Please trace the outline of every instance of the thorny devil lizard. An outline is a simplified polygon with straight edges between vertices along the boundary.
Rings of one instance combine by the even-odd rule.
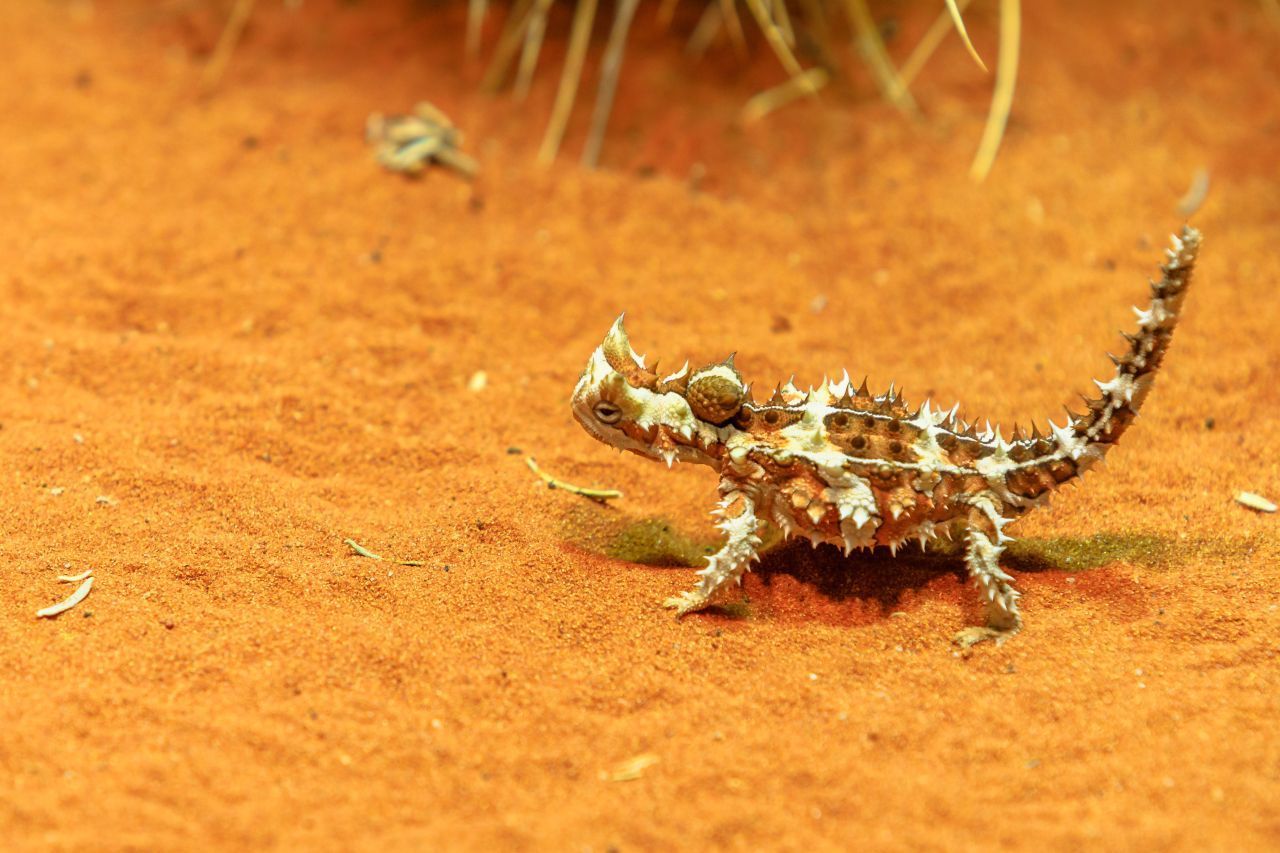
[[[886,394],[872,395],[864,382],[854,390],[847,376],[803,394],[789,381],[763,403],[755,402],[730,356],[726,361],[660,378],[631,347],[620,316],[586,366],[572,396],[573,415],[591,435],[611,446],[657,460],[705,463],[719,472],[721,500],[714,512],[727,541],[700,570],[696,587],[664,602],[680,616],[708,607],[717,591],[742,578],[761,543],[759,525],[772,522],[785,534],[842,547],[845,553],[882,544],[894,551],[913,538],[923,547],[941,535],[963,541],[967,571],[985,599],[987,626],[964,629],[954,639],[964,647],[983,640],[1002,642],[1021,628],[1017,591],[998,561],[1007,541],[1004,526],[1046,501],[1053,489],[1076,478],[1102,459],[1134,420],[1169,345],[1201,242],[1199,231],[1186,226],[1173,241],[1146,310],[1136,309],[1138,326],[1126,354],[1111,357],[1117,370],[1107,382],[1096,381],[1100,396],[1086,399],[1087,413],[1070,415],[1061,427],[1050,421],[1048,435],[1015,429],[1009,440],[988,424],[981,432],[951,411],[936,411],[927,401],[913,412],[891,386]]]

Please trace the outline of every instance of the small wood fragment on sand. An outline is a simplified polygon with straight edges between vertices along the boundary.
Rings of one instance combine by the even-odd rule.
[[[1210,188],[1210,174],[1207,168],[1201,167],[1195,173],[1186,194],[1180,199],[1177,205],[1177,213],[1184,218],[1188,218],[1198,212],[1206,199]]]
[[[641,778],[645,770],[659,763],[660,759],[655,753],[642,753],[617,764],[610,770],[601,773],[601,778],[606,781],[618,782],[633,781]]]
[[[622,492],[615,489],[596,489],[577,486],[558,479],[541,470],[532,456],[527,456],[525,460],[528,467],[552,489],[558,489],[582,496],[600,503],[604,503],[612,499],[622,498]]]
[[[1255,493],[1244,491],[1240,491],[1235,496],[1236,502],[1246,507],[1262,513],[1273,513],[1277,512],[1277,505],[1271,501]]]
[[[94,579],[91,575],[72,594],[62,601],[49,607],[39,610],[36,614],[37,618],[52,618],[74,607],[86,598],[92,587]]]
[[[343,540],[344,544],[351,548],[354,553],[361,556],[378,561],[383,561],[405,566],[424,566],[425,562],[416,560],[403,560],[392,558],[385,558],[377,554],[370,551],[352,539],[348,538]]]

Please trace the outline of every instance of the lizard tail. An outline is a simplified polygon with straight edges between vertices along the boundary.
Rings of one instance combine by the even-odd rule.
[[[1173,237],[1160,280],[1151,282],[1151,301],[1146,309],[1134,308],[1138,322],[1137,334],[1125,334],[1130,349],[1121,356],[1110,355],[1117,373],[1105,383],[1095,380],[1100,396],[1084,398],[1089,411],[1081,415],[1072,415],[1062,428],[1050,422],[1050,435],[1021,439],[1017,434],[1010,453],[1015,463],[1006,475],[1006,485],[1013,496],[1032,501],[1062,483],[1074,478],[1103,457],[1133,422],[1150,389],[1156,373],[1168,349],[1192,275],[1201,241],[1200,231],[1185,225],[1180,234]]]

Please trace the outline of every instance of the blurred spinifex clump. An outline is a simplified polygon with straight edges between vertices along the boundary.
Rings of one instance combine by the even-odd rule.
[[[743,122],[755,122],[789,101],[815,95],[835,76],[849,76],[863,69],[872,76],[882,96],[905,114],[919,115],[910,86],[944,38],[955,31],[981,70],[986,68],[970,41],[961,15],[971,0],[930,0],[938,9],[937,17],[900,66],[892,59],[884,37],[890,21],[877,19],[867,0],[693,0],[700,5],[695,25],[686,34],[673,31],[678,0],[658,0],[658,22],[686,41],[686,52],[698,57],[718,39],[726,40],[743,56],[752,41],[763,40],[780,65],[781,82],[749,99],[740,112]],[[493,92],[509,85],[517,99],[526,96],[534,75],[554,0],[514,0],[502,12],[504,20],[482,86]],[[575,102],[599,11],[597,0],[574,0],[566,53],[550,119],[537,156],[541,163],[554,161]],[[990,171],[1011,104],[1016,71],[1020,28],[1020,0],[1000,0],[1000,44],[992,109],[970,173],[980,181]],[[590,168],[599,162],[629,33],[640,0],[616,0],[602,51],[594,107],[582,160]],[[488,10],[488,0],[468,0],[467,51],[474,56],[481,52],[481,29]]]
[[[763,42],[778,61],[780,82],[750,98],[740,110],[743,123],[757,122],[779,107],[800,98],[814,96],[834,78],[870,75],[884,99],[910,117],[920,114],[910,87],[943,40],[955,32],[983,74],[987,68],[969,39],[962,15],[972,0],[903,0],[938,9],[936,18],[899,64],[886,46],[886,32],[893,29],[893,18],[878,15],[868,0],[685,0],[697,13],[676,15],[680,0],[655,0],[657,22],[686,43],[686,52],[695,58],[723,39],[743,58],[754,44]],[[556,159],[579,89],[593,40],[600,40],[598,82],[581,163],[592,168],[599,163],[629,35],[641,0],[616,0],[603,9],[597,0],[560,0],[571,7],[567,45],[550,117],[536,158],[545,165]],[[468,0],[465,49],[472,58],[484,55],[488,65],[481,87],[489,91],[509,89],[518,100],[528,95],[556,0],[513,0],[491,9],[489,0]],[[992,168],[1012,103],[1017,70],[1021,22],[1020,0],[991,0],[999,7],[999,42],[991,107],[969,174],[976,180],[983,180]],[[218,81],[256,0],[233,0],[225,29],[207,67],[206,81]],[[493,45],[482,45],[485,20],[491,15],[501,17],[501,26]],[[692,22],[681,33],[677,20]]]

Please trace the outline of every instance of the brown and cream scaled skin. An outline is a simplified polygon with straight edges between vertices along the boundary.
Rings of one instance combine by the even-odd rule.
[[[1135,309],[1139,326],[1123,356],[1113,356],[1115,376],[1097,384],[1098,396],[1086,399],[1087,411],[1029,435],[1016,428],[1008,439],[988,424],[981,432],[949,411],[935,411],[928,401],[913,410],[893,389],[877,396],[843,378],[803,393],[790,382],[777,388],[766,402],[755,401],[730,357],[723,362],[660,377],[632,350],[620,316],[586,366],[572,397],[573,414],[587,431],[605,444],[657,460],[704,463],[720,473],[720,501],[714,512],[726,541],[699,572],[694,588],[664,602],[681,616],[709,605],[719,590],[740,579],[758,555],[760,525],[773,524],[786,535],[837,545],[845,551],[886,545],[893,552],[910,540],[924,547],[941,535],[964,543],[966,568],[986,603],[986,625],[962,630],[955,640],[965,646],[990,638],[1000,643],[1021,628],[1017,591],[998,560],[1009,538],[1003,528],[1102,459],[1136,417],[1168,348],[1200,245],[1200,232],[1188,227],[1174,237],[1147,309]]]

